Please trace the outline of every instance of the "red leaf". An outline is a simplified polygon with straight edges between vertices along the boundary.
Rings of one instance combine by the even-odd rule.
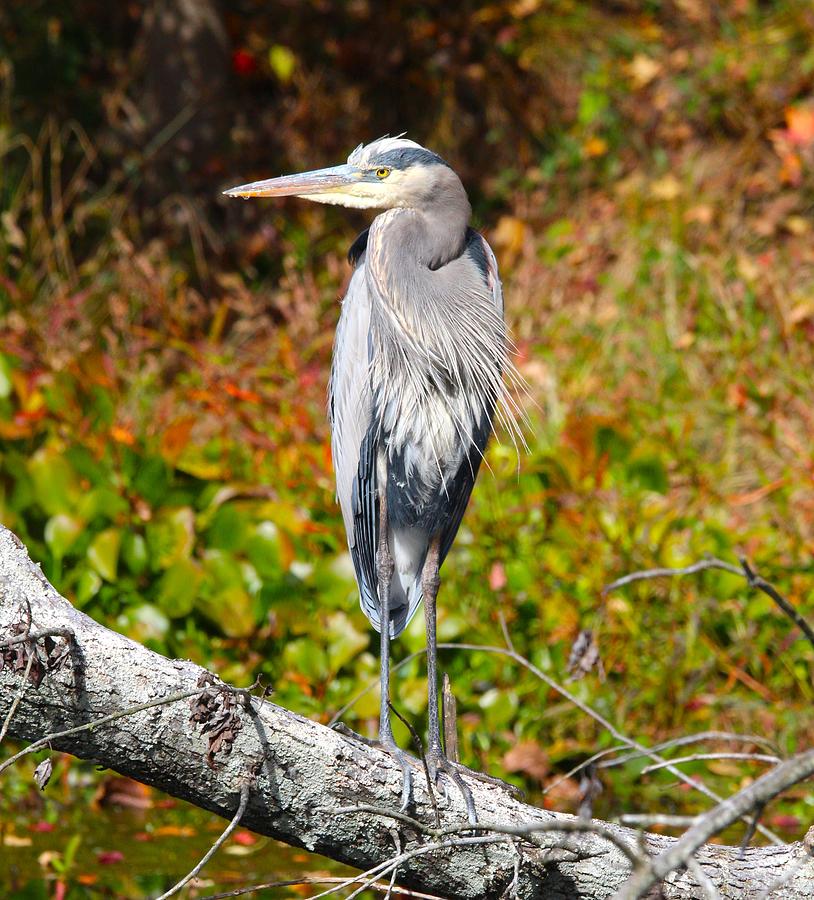
[[[489,576],[489,585],[492,591],[497,591],[501,590],[506,586],[507,580],[504,567],[501,562],[495,562],[491,568]]]
[[[245,76],[252,74],[257,70],[257,63],[253,55],[248,51],[242,48],[234,51],[232,55],[232,68],[237,74]]]
[[[233,836],[234,842],[243,846],[250,846],[256,843],[258,839],[254,834],[244,830],[239,830]]]
[[[97,860],[99,864],[113,864],[122,862],[125,858],[123,852],[116,850],[109,851],[102,851],[97,854]]]

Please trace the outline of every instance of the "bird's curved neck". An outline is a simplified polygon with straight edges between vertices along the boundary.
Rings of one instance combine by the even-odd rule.
[[[422,209],[415,210],[415,248],[419,263],[433,270],[439,268],[460,255],[463,251],[471,209],[464,193],[462,202],[457,198],[455,203],[445,202],[444,197]]]
[[[378,216],[371,233],[377,233],[377,243],[396,248],[401,266],[426,270],[436,270],[461,255],[464,249],[471,208],[462,187],[458,196],[445,192],[418,207],[394,208]]]

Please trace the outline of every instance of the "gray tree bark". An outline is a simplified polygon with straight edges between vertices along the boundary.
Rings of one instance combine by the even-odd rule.
[[[102,765],[224,817],[233,818],[244,779],[252,777],[248,805],[241,824],[247,828],[366,870],[395,856],[395,832],[402,850],[411,851],[440,840],[379,812],[335,812],[341,808],[365,806],[397,811],[401,784],[400,768],[388,755],[266,701],[254,700],[251,712],[238,696],[210,684],[194,707],[200,721],[215,727],[205,734],[191,719],[188,701],[156,706],[54,741],[53,748]],[[26,742],[206,683],[207,672],[188,660],[170,660],[104,627],[77,610],[50,585],[17,538],[0,525],[0,654],[3,642],[19,634],[31,611],[30,632],[66,627],[75,635],[69,656],[59,665],[59,645],[50,651],[55,665],[42,664],[40,686],[23,682],[23,672],[7,665],[0,672],[0,722],[24,686],[8,734]],[[617,845],[599,834],[546,832],[520,844],[497,834],[494,842],[443,848],[413,856],[399,867],[397,883],[440,896],[451,898],[608,898],[632,874],[631,860]],[[737,848],[707,844],[695,858],[723,898],[755,898],[779,879],[787,879],[771,896],[791,900],[814,897],[814,860],[801,842],[782,847],[749,848],[741,859]],[[467,777],[481,822],[517,829],[534,823],[572,828],[577,819],[524,805],[500,787]],[[657,854],[673,844],[673,839],[600,823],[633,853]],[[688,869],[670,874],[662,887],[667,898],[703,898],[710,893]],[[434,816],[421,768],[415,768],[416,804],[410,816],[434,826]],[[453,791],[448,805],[440,803],[441,825],[466,825],[466,812],[459,794]]]

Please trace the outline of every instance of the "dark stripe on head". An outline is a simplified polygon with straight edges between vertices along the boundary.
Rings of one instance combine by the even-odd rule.
[[[447,162],[435,153],[424,148],[417,148],[405,147],[376,154],[367,162],[371,166],[379,166],[402,170],[414,165],[430,166],[435,165],[443,165],[451,168]]]

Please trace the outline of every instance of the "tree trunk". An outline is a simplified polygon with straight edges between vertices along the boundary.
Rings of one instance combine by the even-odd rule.
[[[191,661],[167,659],[89,619],[54,590],[14,535],[0,525],[0,660],[7,663],[0,672],[0,720],[4,720],[22,685],[28,650],[15,656],[2,643],[25,631],[66,628],[74,634],[69,657],[60,658],[61,639],[42,640],[9,730],[14,738],[30,741],[184,690],[203,691],[193,702],[193,723],[188,700],[155,706],[53,741],[54,748],[100,764],[227,818],[233,817],[244,780],[252,779],[242,826],[366,870],[393,857],[398,849],[409,852],[445,839],[383,814],[399,807],[401,768],[382,752],[258,698],[248,710],[244,696],[228,690]],[[631,875],[631,861],[617,845],[598,833],[542,832],[523,842],[498,834],[491,843],[475,843],[475,834],[465,830],[450,840],[470,843],[417,854],[398,867],[397,883],[443,897],[468,898],[607,898]],[[780,847],[749,848],[741,860],[737,848],[707,844],[695,857],[724,898],[752,898],[781,877],[790,876],[772,898],[814,897],[814,861],[801,843]],[[481,823],[517,828],[534,823],[561,823],[567,829],[579,820],[525,805],[498,786],[467,778]],[[659,853],[675,841],[604,823],[604,827],[635,854]],[[708,895],[688,869],[670,874],[663,886],[667,898],[700,898]],[[434,827],[434,816],[421,768],[415,768],[416,803],[409,816]],[[449,807],[439,801],[442,826],[466,825],[466,812],[459,794],[453,791]],[[359,806],[377,807],[381,812],[335,810]]]

